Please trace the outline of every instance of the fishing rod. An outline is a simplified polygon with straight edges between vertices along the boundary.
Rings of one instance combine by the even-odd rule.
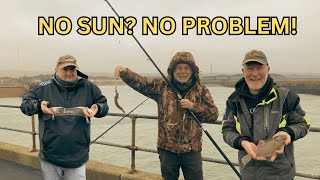
[[[241,175],[228,158],[219,146],[208,132],[203,126],[196,116],[195,115],[191,110],[187,109],[188,112],[192,115],[194,119],[200,126],[200,127],[204,132],[217,149],[227,162],[240,179],[241,179]],[[181,94],[177,91],[165,76],[161,70],[159,68],[145,49],[134,35],[132,32],[132,35],[131,35],[152,63],[164,79],[167,83],[173,90],[177,96],[180,101],[182,98]],[[116,14],[119,19],[120,19],[120,17],[116,10],[113,7],[109,2],[108,0],[105,0],[114,13]],[[127,25],[124,22],[124,27],[127,29],[129,29]]]
[[[126,114],[119,120],[106,130],[100,135],[95,139],[92,141],[91,141],[90,145],[94,143],[96,141],[111,129],[116,125],[122,121],[125,117],[129,116],[129,114],[130,114],[136,109],[140,106],[146,101],[150,98],[149,97],[147,98],[138,105],[128,113]]]

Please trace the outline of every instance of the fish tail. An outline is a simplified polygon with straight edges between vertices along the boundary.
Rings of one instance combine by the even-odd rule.
[[[116,85],[115,91],[115,95],[114,100],[116,107],[124,113],[125,113],[124,109],[121,107],[118,101],[119,97],[119,94],[117,90],[117,86]]]
[[[242,158],[242,163],[245,165],[253,158],[248,154]]]
[[[122,107],[119,107],[120,110],[125,114],[126,113]]]

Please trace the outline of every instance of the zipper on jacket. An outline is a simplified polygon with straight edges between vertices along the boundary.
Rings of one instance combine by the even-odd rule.
[[[178,154],[180,154],[180,153],[182,142],[183,140],[183,144],[187,143],[189,144],[187,137],[186,138],[184,133],[185,129],[185,120],[187,116],[187,110],[184,110],[184,113],[182,121],[182,131],[180,135],[179,146],[179,150]],[[191,91],[197,84],[198,83],[195,83],[192,88],[188,89],[190,90],[181,98],[186,98],[187,96]],[[193,124],[191,121],[191,132],[192,130],[192,124]]]
[[[180,139],[179,143],[182,144],[180,143],[184,144],[188,143],[188,139],[186,138],[185,131],[185,126],[184,128],[185,124],[186,112],[185,110],[182,120],[182,130],[180,135]]]
[[[269,109],[268,105],[263,106],[265,107],[264,110],[264,117],[265,129],[267,133],[269,126]]]

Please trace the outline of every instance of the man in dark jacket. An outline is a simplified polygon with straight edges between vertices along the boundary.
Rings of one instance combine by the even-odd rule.
[[[222,126],[222,130],[224,141],[232,147],[239,150],[238,157],[242,179],[249,180],[272,179],[292,179],[295,175],[295,168],[293,142],[305,136],[308,132],[310,125],[310,121],[306,118],[305,113],[299,104],[300,100],[299,96],[294,92],[275,84],[269,74],[269,66],[268,61],[265,55],[262,51],[252,50],[245,55],[242,65],[243,78],[238,81],[235,87],[236,90],[230,95],[227,101],[225,114]],[[285,138],[284,145],[275,151],[271,159],[266,159],[266,157],[259,157],[256,153],[258,144],[260,140],[266,140],[282,134]],[[253,158],[245,165],[242,158],[248,154]]]
[[[157,144],[160,160],[162,177],[166,180],[177,180],[179,176],[179,170],[181,167],[185,180],[199,180],[203,179],[202,162],[201,149],[202,151],[202,131],[200,125],[194,120],[192,115],[187,110],[191,111],[195,114],[199,121],[207,123],[213,123],[218,118],[218,110],[214,102],[210,92],[201,82],[199,78],[199,69],[196,65],[193,55],[188,52],[178,52],[173,57],[168,68],[168,79],[175,89],[172,89],[163,78],[148,79],[126,68],[119,66],[115,68],[115,77],[118,78],[120,76],[124,82],[134,89],[142,94],[155,100],[158,105],[158,139]],[[181,100],[178,99],[175,90],[183,96]]]
[[[39,128],[40,150],[39,154],[43,179],[86,179],[85,170],[85,164],[89,157],[90,133],[90,118],[93,117],[101,118],[107,115],[108,111],[107,99],[102,94],[99,88],[94,84],[87,80],[88,77],[77,70],[76,58],[70,55],[66,55],[60,57],[57,63],[54,76],[49,80],[40,83],[24,96],[21,105],[21,111],[28,116],[38,114],[39,122]]]

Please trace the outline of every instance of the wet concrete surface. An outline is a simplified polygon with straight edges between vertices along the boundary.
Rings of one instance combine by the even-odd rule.
[[[40,170],[28,167],[12,162],[1,159],[0,160],[0,179],[3,180],[42,180],[42,176],[41,175]]]

